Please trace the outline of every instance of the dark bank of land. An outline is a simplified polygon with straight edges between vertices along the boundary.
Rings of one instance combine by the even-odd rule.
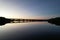
[[[57,18],[52,18],[48,20],[49,23],[57,25],[60,25],[60,17],[55,17]]]
[[[52,24],[59,25],[60,25],[60,17],[53,18],[49,19],[9,19],[4,17],[0,17],[0,25],[3,25],[7,23],[12,23],[10,22],[15,23],[19,23],[24,22],[22,23],[27,22],[40,22],[45,21]]]

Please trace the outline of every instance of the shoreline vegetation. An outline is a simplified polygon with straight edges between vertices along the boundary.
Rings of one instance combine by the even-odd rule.
[[[57,25],[60,25],[60,17],[55,17],[57,18],[52,18],[48,20],[49,23]]]
[[[60,25],[60,17],[53,18],[49,19],[9,19],[4,17],[0,17],[0,26],[5,25],[7,23],[19,23],[30,22],[40,22],[45,21],[52,24],[59,25]]]

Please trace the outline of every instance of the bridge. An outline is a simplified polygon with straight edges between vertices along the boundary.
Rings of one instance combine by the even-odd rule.
[[[47,20],[35,19],[14,19],[2,17],[0,17],[0,25],[3,25],[7,23],[20,23],[27,22],[31,22],[42,21],[47,21]]]
[[[0,25],[3,25],[7,23],[19,23],[30,22],[40,22],[45,21],[43,22],[47,21],[49,23],[57,25],[60,25],[60,17],[53,18],[49,19],[11,19],[3,17],[0,17]]]

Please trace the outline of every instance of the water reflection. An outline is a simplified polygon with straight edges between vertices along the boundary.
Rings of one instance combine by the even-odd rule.
[[[15,23],[24,23],[35,22],[42,22],[40,21],[13,21],[9,22],[10,24]],[[60,26],[60,23],[55,23],[47,21],[43,21],[43,22],[47,22],[51,24],[56,24],[54,25]],[[2,26],[9,23],[5,22],[4,23],[0,23],[0,26]]]
[[[20,39],[21,40],[25,40],[26,39],[27,40],[32,39],[30,40],[35,39],[37,40],[40,39],[55,38],[59,36],[59,37],[60,37],[59,33],[60,35],[60,27],[58,26],[52,25],[46,22],[32,22],[30,23],[19,23],[15,24],[17,23],[11,24],[7,24],[0,28],[2,28],[0,31],[0,39],[9,40],[9,39],[16,40]],[[57,34],[58,36],[56,36]],[[1,32],[1,30],[2,30],[2,31]]]

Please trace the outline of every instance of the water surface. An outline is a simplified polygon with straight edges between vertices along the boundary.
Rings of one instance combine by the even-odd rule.
[[[8,40],[9,39],[23,39],[21,40],[26,39],[32,39],[30,40],[35,39],[44,39],[53,38],[58,37],[56,38],[60,37],[60,26],[59,26],[52,24],[51,24],[47,22],[32,22],[28,23],[11,23],[1,26],[0,27],[0,39],[6,40],[4,39]]]

